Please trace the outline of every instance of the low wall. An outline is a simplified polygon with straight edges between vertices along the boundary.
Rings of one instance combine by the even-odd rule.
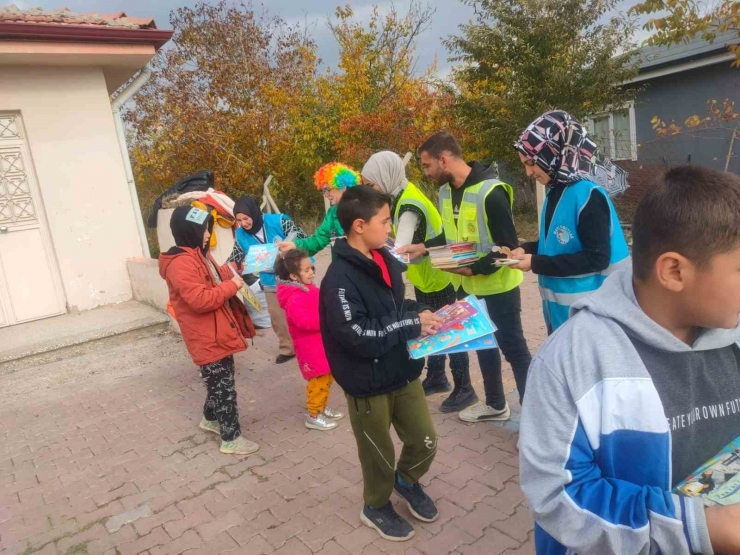
[[[148,305],[163,312],[167,313],[167,306],[169,299],[168,289],[166,284],[159,274],[158,261],[155,259],[138,257],[127,259],[127,267],[132,289],[134,300]],[[178,333],[180,333],[179,327],[176,321],[170,317],[171,328]]]

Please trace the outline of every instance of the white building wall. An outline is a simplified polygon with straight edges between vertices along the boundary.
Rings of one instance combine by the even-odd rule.
[[[49,228],[69,309],[83,310],[131,299],[132,293],[126,266],[127,257],[142,256],[142,252],[107,91],[102,69],[86,67],[1,66],[0,71],[0,111],[21,111],[35,170],[42,196],[47,215]]]

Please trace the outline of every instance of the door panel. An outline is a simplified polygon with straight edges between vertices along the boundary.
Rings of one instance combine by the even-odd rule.
[[[40,231],[37,229],[29,228],[0,235],[0,261],[4,270],[4,284],[8,293],[15,322],[18,323],[60,314],[56,292],[53,285],[53,273],[46,255]]]
[[[59,276],[48,231],[38,188],[31,165],[31,159],[19,114],[0,112],[0,327],[60,314],[66,310]]]

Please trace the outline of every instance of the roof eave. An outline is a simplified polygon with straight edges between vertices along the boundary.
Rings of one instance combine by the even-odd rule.
[[[36,24],[32,23],[0,23],[0,39],[66,42],[85,42],[137,44],[151,44],[158,50],[169,41],[173,34],[171,30],[117,28],[108,26]]]

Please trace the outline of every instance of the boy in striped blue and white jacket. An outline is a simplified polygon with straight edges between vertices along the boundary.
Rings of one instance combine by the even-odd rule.
[[[703,168],[686,166],[669,170],[648,192],[638,208],[633,225],[633,268],[612,274],[598,291],[572,306],[571,319],[542,346],[530,369],[521,423],[521,485],[536,519],[535,538],[537,554],[641,554],[740,553],[740,506],[704,508],[700,498],[680,498],[670,491],[694,470],[740,434],[740,326],[740,177]]]

